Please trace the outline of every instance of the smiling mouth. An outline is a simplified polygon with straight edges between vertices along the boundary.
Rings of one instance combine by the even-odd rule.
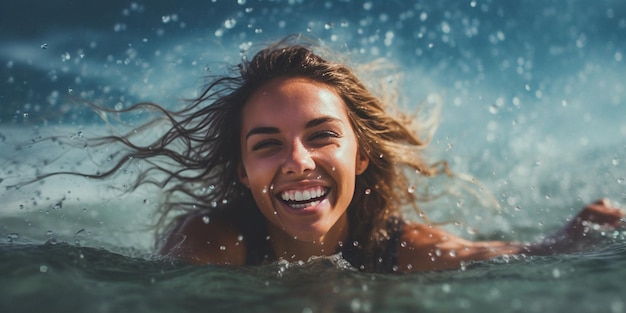
[[[278,196],[279,200],[280,200],[288,206],[294,209],[303,209],[308,207],[312,207],[318,205],[321,201],[325,199],[330,189],[323,187],[315,187],[302,190],[290,190],[282,192]]]

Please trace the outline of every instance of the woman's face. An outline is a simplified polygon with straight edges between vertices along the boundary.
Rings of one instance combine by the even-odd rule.
[[[242,112],[242,129],[240,141],[242,156],[238,174],[241,182],[250,188],[255,201],[262,213],[272,224],[298,240],[307,241],[323,241],[329,231],[339,231],[342,227],[332,227],[339,223],[347,225],[346,212],[354,194],[356,177],[368,167],[368,160],[358,149],[356,137],[348,118],[345,104],[336,92],[326,85],[302,78],[282,78],[270,81],[257,90],[246,103]]]

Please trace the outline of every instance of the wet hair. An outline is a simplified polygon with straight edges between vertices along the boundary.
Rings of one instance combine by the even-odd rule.
[[[238,179],[237,168],[241,160],[240,139],[242,110],[253,93],[269,81],[279,78],[304,78],[332,87],[346,104],[349,120],[357,138],[360,151],[369,158],[369,166],[356,180],[355,194],[348,209],[349,231],[362,245],[365,258],[380,247],[388,235],[388,219],[400,215],[400,207],[407,204],[416,206],[418,194],[409,188],[407,173],[431,176],[448,171],[445,162],[426,163],[421,152],[428,142],[407,116],[391,113],[397,104],[385,103],[375,96],[346,64],[325,59],[314,49],[323,49],[310,41],[292,36],[258,51],[250,60],[244,59],[226,75],[213,77],[197,98],[191,100],[187,107],[179,111],[170,111],[155,103],[140,103],[118,112],[132,111],[149,108],[160,112],[163,118],[146,123],[128,135],[101,137],[97,143],[118,142],[125,147],[126,153],[111,170],[86,177],[103,178],[113,174],[131,159],[147,161],[151,166],[139,174],[132,190],[144,184],[153,184],[161,188],[164,198],[161,203],[158,224],[163,227],[177,213],[205,209],[212,213],[231,216],[233,221],[256,209],[251,193]],[[145,145],[135,144],[133,138],[137,132],[146,132],[163,120],[170,126],[160,137]]]

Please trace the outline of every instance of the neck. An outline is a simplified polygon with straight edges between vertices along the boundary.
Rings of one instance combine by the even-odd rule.
[[[284,259],[290,262],[303,261],[307,261],[310,257],[317,256],[329,256],[337,253],[342,243],[345,243],[348,239],[348,222],[347,215],[344,214],[326,234],[317,240],[311,241],[305,241],[295,238],[271,223],[268,223],[268,232],[271,239],[270,245],[277,259]]]

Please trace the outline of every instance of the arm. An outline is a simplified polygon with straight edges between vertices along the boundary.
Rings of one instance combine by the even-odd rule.
[[[176,258],[192,264],[220,264],[243,265],[245,262],[245,244],[236,228],[224,221],[214,218],[212,218],[208,224],[203,219],[203,214],[192,213],[182,217],[173,231],[167,235],[165,242],[159,251],[159,254]]]
[[[409,272],[416,271],[428,271],[452,269],[460,268],[464,262],[484,260],[498,256],[518,254],[531,255],[546,255],[550,254],[575,251],[591,229],[591,225],[599,225],[606,228],[615,228],[621,225],[624,214],[620,210],[611,207],[607,200],[600,200],[585,207],[575,218],[556,234],[537,244],[527,244],[511,242],[493,241],[473,242],[451,234],[431,226],[420,224],[407,224],[404,228],[398,253],[398,263],[399,271]]]

